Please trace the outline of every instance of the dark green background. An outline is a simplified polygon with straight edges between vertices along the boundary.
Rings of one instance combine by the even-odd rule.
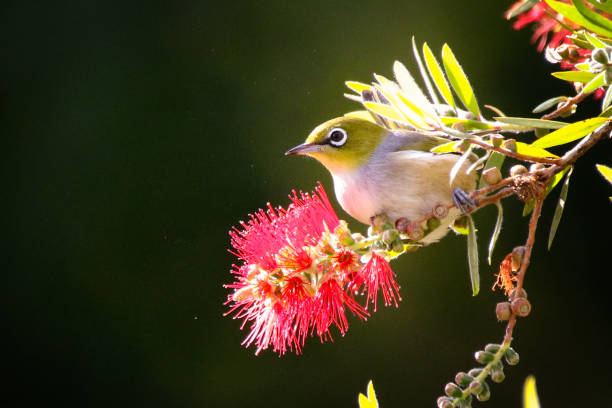
[[[353,318],[347,337],[325,344],[310,338],[302,356],[253,355],[253,349],[243,349],[239,322],[223,316],[233,256],[227,252],[230,227],[267,202],[285,205],[291,188],[311,190],[318,179],[332,192],[330,176],[315,161],[282,156],[320,122],[358,107],[343,97],[345,79],[369,81],[373,72],[389,75],[393,61],[400,58],[413,70],[410,37],[427,42],[437,51],[448,41],[470,77],[481,104],[497,105],[509,115],[524,116],[543,99],[572,91],[567,85],[547,75],[553,69],[529,42],[530,31],[514,32],[501,15],[510,3],[454,1],[430,2],[166,2],[3,2],[1,8],[0,115],[3,139],[3,201],[7,204],[2,294],[3,370],[10,380],[0,395],[2,406],[21,407],[36,402],[41,406],[294,407],[355,407],[358,392],[373,378],[383,407],[431,407],[455,372],[473,367],[472,352],[503,335],[503,325],[495,321],[494,306],[503,296],[489,291],[495,268],[481,267],[483,293],[474,299],[470,294],[464,239],[453,236],[394,263],[404,299],[399,309],[385,307],[364,323]],[[519,407],[522,382],[530,372],[537,376],[543,407],[603,406],[609,390],[610,300],[605,282],[609,273],[609,239],[596,239],[599,231],[609,237],[611,187],[594,171],[593,162],[610,162],[609,142],[577,165],[563,222],[552,251],[544,250],[554,199],[548,201],[526,286],[534,307],[532,315],[517,324],[515,345],[523,360],[519,366],[507,369],[508,381],[493,388],[490,407]],[[521,205],[512,197],[506,202],[506,222],[495,262],[526,237],[526,220],[520,217]],[[476,215],[483,252],[494,221],[494,210],[488,207]],[[581,114],[596,110],[597,103],[586,103]]]

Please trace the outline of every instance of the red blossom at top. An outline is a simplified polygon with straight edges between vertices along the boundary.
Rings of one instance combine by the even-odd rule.
[[[255,344],[257,354],[271,345],[274,351],[282,355],[288,350],[300,353],[306,338],[315,334],[322,340],[332,340],[331,327],[335,326],[343,336],[348,329],[347,310],[365,320],[369,313],[353,297],[360,289],[367,294],[366,304],[372,301],[376,305],[377,291],[382,290],[385,305],[396,304],[400,298],[392,270],[383,256],[372,254],[366,265],[361,263],[359,250],[345,222],[338,219],[322,186],[318,184],[313,194],[295,192],[290,196],[292,203],[287,209],[268,207],[267,211],[261,210],[250,216],[250,221],[240,223],[241,229],[235,228],[230,233],[234,254],[243,261],[241,266],[234,265],[233,271],[236,281],[225,286],[233,290],[226,301],[234,318],[243,319],[242,328],[250,322],[250,332],[242,343],[246,346]]]
[[[514,29],[519,30],[530,24],[534,24],[534,33],[532,37],[532,42],[537,44],[538,51],[543,51],[547,44],[550,48],[555,48],[565,42],[567,36],[572,33],[561,25],[557,20],[563,21],[563,17],[557,14],[544,2],[539,2],[526,12],[519,15],[513,26]],[[508,12],[509,13],[517,7],[523,4],[523,0],[512,5]]]

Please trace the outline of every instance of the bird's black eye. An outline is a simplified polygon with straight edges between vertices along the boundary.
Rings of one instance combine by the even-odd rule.
[[[329,133],[328,138],[329,142],[332,146],[339,147],[345,144],[347,140],[348,136],[345,130],[340,128],[333,128]]]

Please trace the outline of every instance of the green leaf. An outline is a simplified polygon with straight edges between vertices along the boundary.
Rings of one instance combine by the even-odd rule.
[[[526,379],[523,389],[523,408],[541,408],[537,393],[535,377],[531,375]]]
[[[543,158],[558,158],[560,157],[544,149],[540,148],[521,142],[515,142],[517,149],[517,153],[524,155]]]
[[[460,146],[462,142],[451,141],[434,147],[430,151],[434,153],[443,153],[456,152],[458,151],[458,147]]]
[[[602,98],[602,115],[599,116],[604,116],[603,114],[610,105],[612,101],[612,86],[608,86],[604,98]]]
[[[581,93],[586,94],[587,94],[596,90],[597,88],[602,87],[605,83],[605,78],[606,72],[602,71],[588,83],[585,86],[581,92]]]
[[[532,110],[532,113],[539,113],[545,111],[561,102],[563,102],[567,100],[567,96],[561,96],[557,97],[554,97],[547,100],[541,103]]]
[[[570,178],[574,167],[570,166],[564,181],[557,204],[554,214],[549,235],[548,244],[548,249],[550,250],[553,241],[561,219],[565,205],[567,196]]]
[[[608,107],[597,116],[601,117],[608,118],[612,117],[612,106],[610,106]],[[610,89],[609,87],[608,89]]]
[[[379,408],[379,407],[372,381],[370,380],[368,384],[367,397],[364,394],[360,393],[358,399],[359,407],[362,408]]]
[[[572,0],[572,2],[576,8],[580,13],[584,17],[593,24],[600,27],[605,30],[609,33],[612,33],[612,22],[605,17],[586,6],[582,0]],[[602,34],[609,37],[609,34]],[[591,30],[595,32],[597,31]],[[587,28],[586,26],[583,27]]]
[[[495,129],[495,126],[491,125],[487,123],[475,120],[456,118],[458,117],[440,117],[440,119],[445,126],[450,126],[456,123],[462,123],[466,130],[480,130]]]
[[[364,106],[369,110],[373,112],[378,115],[382,116],[393,121],[410,124],[405,117],[394,108],[390,105],[373,102],[364,102]]]
[[[472,288],[472,293],[475,297],[479,292],[480,287],[479,266],[478,252],[476,230],[474,222],[471,216],[467,215],[468,225],[469,230],[468,235],[467,242],[468,260],[471,284]]]
[[[506,19],[509,20],[513,18],[530,10],[533,6],[539,2],[539,0],[524,0],[522,4],[521,4],[517,7],[513,9],[508,13],[505,16]]]
[[[539,128],[544,129],[558,129],[563,127],[567,125],[567,123],[558,121],[546,120],[529,118],[511,117],[494,117],[493,119],[499,122],[504,123],[521,126],[530,129],[535,129]]]
[[[597,164],[596,167],[597,169],[608,182],[612,184],[612,168],[605,166],[606,165]]]
[[[437,60],[431,51],[427,43],[423,43],[423,52],[425,59],[426,64],[429,71],[434,82],[440,93],[448,105],[456,109],[456,107],[452,93],[443,73]]]
[[[455,92],[466,108],[476,116],[481,117],[480,112],[476,98],[468,79],[449,46],[444,43],[442,51],[442,58],[445,71]]]
[[[608,118],[596,117],[585,120],[576,122],[554,131],[533,142],[531,145],[535,147],[545,148],[565,144],[579,139],[589,134],[596,129],[609,120]]]
[[[559,79],[571,82],[575,82],[586,83],[590,82],[598,74],[584,71],[563,71],[559,72],[554,72],[550,74]]]
[[[595,33],[608,37],[612,37],[612,31],[593,22],[587,18],[577,10],[577,8],[571,5],[557,1],[551,0],[546,0],[546,3],[554,10],[575,23]],[[586,7],[583,3],[582,7]]]
[[[470,144],[469,148],[466,150],[453,166],[451,169],[449,178],[449,182],[451,186],[454,184],[454,181],[456,177],[459,173],[469,157],[472,155],[472,151],[473,145]]]
[[[547,196],[561,180],[566,173],[569,169],[569,166],[554,175],[552,180],[548,184],[546,189],[545,196]],[[525,203],[522,214],[524,216],[530,214],[533,209],[535,204],[535,200],[531,199]]]
[[[359,94],[364,90],[371,90],[372,86],[370,85],[355,81],[346,81],[345,84],[348,88]]]
[[[506,157],[506,156],[500,153],[492,151],[482,171],[483,172],[489,168],[496,167],[501,170],[501,168]],[[488,184],[481,176],[478,187],[479,189],[484,187]]]
[[[603,1],[591,0],[586,0],[586,1],[594,6],[599,9],[608,13],[612,14],[612,2],[604,0]]]
[[[498,213],[496,223],[489,243],[488,252],[488,264],[491,265],[493,251],[495,247],[498,238],[501,231],[503,220],[503,207],[499,201],[495,203],[498,209]]]
[[[585,38],[596,48],[600,48],[604,49],[607,47],[606,44],[594,36],[585,31],[584,34]]]
[[[425,68],[421,57],[416,45],[415,37],[413,35],[412,39],[412,43],[413,53],[419,69],[422,78],[425,84],[432,102],[437,105],[441,104],[434,90],[428,74]]]

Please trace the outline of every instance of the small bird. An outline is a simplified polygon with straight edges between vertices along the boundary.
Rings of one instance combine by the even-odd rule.
[[[384,213],[393,224],[400,218],[416,221],[431,213],[438,203],[449,203],[452,199],[462,211],[453,207],[435,230],[426,235],[420,242],[425,245],[437,241],[448,233],[448,226],[473,204],[466,193],[475,189],[476,181],[475,171],[465,173],[472,163],[467,159],[451,185],[450,172],[461,156],[451,153],[440,154],[429,152],[432,148],[449,141],[443,138],[407,130],[390,130],[364,119],[344,116],[330,120],[316,127],[303,143],[287,151],[285,155],[307,155],[316,159],[328,169],[333,177],[335,193],[339,203],[348,214],[364,224],[370,224],[372,217]]]

